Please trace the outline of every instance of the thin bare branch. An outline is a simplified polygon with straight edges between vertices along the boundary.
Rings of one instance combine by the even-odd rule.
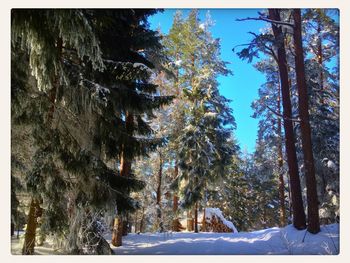
[[[261,17],[256,18],[252,17],[249,17],[241,19],[236,19],[236,21],[245,21],[249,20],[262,21],[268,22],[273,24],[282,25],[288,26],[294,28],[294,24],[288,23],[289,22],[278,21],[272,20],[268,18],[260,16]]]
[[[283,116],[282,114],[278,113],[268,106],[269,105],[264,104],[264,106],[268,109],[275,115],[278,117],[283,119],[284,120],[290,120],[294,122],[300,122],[302,121],[298,118],[299,119],[293,118],[288,118]]]

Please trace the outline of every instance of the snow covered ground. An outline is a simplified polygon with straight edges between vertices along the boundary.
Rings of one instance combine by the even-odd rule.
[[[339,224],[334,224],[321,227],[322,231],[316,235],[311,234],[305,231],[298,231],[290,225],[284,228],[273,228],[251,232],[229,233],[194,233],[190,232],[170,233],[156,233],[130,234],[123,238],[123,246],[119,247],[115,247],[111,246],[116,254],[143,255],[287,255],[291,254],[300,255],[335,255],[339,253]],[[106,236],[107,239],[110,243],[110,236]]]
[[[63,252],[59,250],[55,249],[53,249],[51,240],[47,240],[42,246],[36,246],[35,248],[34,255],[63,255]],[[22,255],[22,251],[24,240],[24,233],[21,233],[20,238],[15,237],[11,237],[11,254],[14,255]]]
[[[169,233],[156,233],[130,234],[123,238],[123,246],[117,248],[110,245],[117,255],[125,254],[128,255],[292,255],[335,255],[339,253],[339,224],[333,224],[321,227],[322,231],[316,235],[311,234],[305,231],[298,231],[290,225],[284,228],[273,228],[251,232],[227,233],[195,233],[191,232]],[[35,246],[35,255],[59,255],[64,253],[52,248],[52,242],[47,241],[43,246]],[[20,234],[20,239],[13,237],[11,240],[11,253],[14,255],[20,255],[24,236]],[[111,242],[111,235],[106,236],[107,241]]]

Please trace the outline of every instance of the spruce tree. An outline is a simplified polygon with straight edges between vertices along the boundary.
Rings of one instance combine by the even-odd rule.
[[[159,41],[154,32],[147,30],[146,16],[154,11],[112,10],[21,10],[13,15],[13,49],[23,48],[25,64],[14,64],[28,73],[22,82],[19,71],[13,71],[13,102],[13,122],[23,124],[31,122],[35,150],[32,164],[26,178],[28,190],[34,194],[33,209],[43,202],[44,210],[43,218],[44,224],[49,230],[69,233],[67,249],[69,253],[101,253],[90,246],[104,240],[96,231],[94,211],[113,211],[116,204],[120,212],[134,209],[138,206],[130,197],[130,192],[141,189],[144,184],[131,176],[127,177],[118,176],[121,172],[114,166],[123,150],[127,150],[131,156],[144,154],[160,141],[149,138],[152,132],[143,118],[152,118],[152,110],[171,100],[154,95],[157,86],[146,84],[152,72],[148,67],[153,65],[147,61],[144,53],[140,54],[140,50],[159,45]],[[130,134],[126,116],[126,108],[134,113],[135,133]],[[125,44],[124,49],[115,49],[112,42],[107,42],[109,35],[113,41],[122,39]],[[86,236],[81,239],[76,238],[83,233],[87,234],[93,231],[100,240],[93,240]],[[33,253],[32,246],[25,245],[25,253]],[[30,222],[36,222],[35,213],[31,213]],[[26,242],[32,245],[35,238],[32,231],[31,239]],[[30,70],[32,70],[35,78],[30,81]],[[141,25],[134,30],[135,20]],[[17,54],[13,52],[13,60],[17,60]],[[72,28],[78,31],[78,35],[73,34]],[[125,20],[125,15],[130,15],[129,20]],[[86,230],[86,226],[94,226]],[[66,195],[68,200],[61,197]],[[45,53],[41,50],[45,46]],[[44,63],[36,65],[38,61]],[[87,51],[91,50],[90,57]]]
[[[182,21],[178,13],[174,20],[174,28],[170,31],[168,47],[177,63],[181,63],[179,72],[183,97],[185,101],[184,116],[185,127],[175,140],[178,146],[178,159],[181,172],[178,176],[174,185],[185,182],[181,190],[183,197],[183,208],[190,208],[195,207],[195,221],[197,221],[198,202],[203,200],[205,190],[208,184],[223,174],[225,165],[229,164],[234,151],[226,142],[234,126],[234,119],[228,104],[228,100],[219,94],[216,77],[220,74],[226,75],[230,73],[226,68],[225,62],[221,61],[219,57],[220,47],[218,39],[213,39],[208,31],[210,20],[200,24],[197,11],[193,9],[186,20]],[[198,232],[197,224],[195,224],[195,232]]]

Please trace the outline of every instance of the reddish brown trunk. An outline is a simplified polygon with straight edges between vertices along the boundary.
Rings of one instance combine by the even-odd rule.
[[[122,219],[119,215],[119,217],[115,217],[114,222],[112,234],[112,242],[111,240],[112,245],[117,247],[122,245],[122,241],[123,223]]]
[[[173,210],[174,214],[176,214],[178,207],[178,196],[175,194],[174,193],[173,200]]]
[[[178,201],[178,197],[176,192],[174,192],[173,199],[173,212],[174,216],[172,226],[172,230],[178,232],[181,230],[181,225],[178,218],[177,219]],[[174,174],[174,178],[175,180],[178,176],[178,166],[177,161],[175,161]]]
[[[36,198],[32,198],[31,200],[27,221],[27,225],[25,235],[24,246],[23,244],[22,253],[24,255],[33,255],[34,253],[35,241],[36,237],[37,219],[40,215],[41,213],[41,209],[39,203],[39,202]]]
[[[204,206],[203,213],[202,227],[202,231],[205,232],[206,232],[206,213],[205,212],[206,210]]]
[[[119,213],[119,215],[115,217],[115,222],[112,234],[112,244],[115,246],[121,246],[122,244],[122,237],[123,235],[127,235],[128,227],[127,228],[128,222],[125,218],[123,222],[123,220]],[[128,177],[130,174],[132,161],[130,156],[129,155],[127,147],[125,145],[122,145],[122,149],[120,157],[120,176],[123,176]],[[132,113],[128,112],[126,112],[125,122],[125,126],[127,134],[130,136],[134,135],[133,134],[134,126],[133,128],[134,117]],[[120,211],[117,212],[120,213]],[[122,226],[124,225],[125,227]]]
[[[145,215],[144,211],[145,213],[145,209],[143,206],[142,211],[142,216],[140,222],[140,231],[142,234],[144,226],[144,219]]]
[[[163,162],[161,153],[159,153],[159,161],[160,161],[158,173],[158,178],[157,182],[158,180],[157,190],[156,195],[157,193],[157,205],[161,206],[161,192],[162,178],[162,174]]]
[[[280,224],[281,226],[285,226],[286,222],[286,218],[285,199],[284,185],[283,170],[283,162],[282,141],[282,125],[281,120],[282,119],[278,118],[277,125],[277,133],[279,137],[278,148],[278,159],[279,179],[279,189],[280,209]],[[278,105],[277,104],[278,109],[277,110],[280,115],[281,113],[281,104],[280,99],[281,101],[280,94],[280,87],[279,85],[278,97],[277,101]]]
[[[293,224],[296,229],[305,229],[306,225],[305,215],[302,198],[298,168],[294,137],[292,118],[292,109],[290,97],[290,89],[288,79],[288,73],[286,55],[284,44],[284,36],[281,28],[273,24],[272,23],[272,28],[275,39],[278,46],[277,47],[278,66],[279,70],[281,84],[283,109],[284,125],[286,146],[287,160],[289,171],[291,188],[293,212]],[[281,21],[279,11],[278,9],[269,9],[269,18],[276,21]]]
[[[187,231],[193,231],[193,222],[194,224],[192,216],[192,212],[190,210],[188,211],[187,212]]]
[[[296,77],[299,97],[298,98],[300,119],[302,146],[304,158],[305,173],[307,190],[308,218],[308,231],[312,233],[318,233],[320,230],[318,208],[317,185],[316,186],[315,172],[312,148],[311,131],[309,120],[308,103],[308,97],[306,84],[304,59],[302,43],[301,22],[301,13],[300,9],[294,9],[293,14],[295,26],[294,27],[295,62],[296,72]]]
[[[195,233],[198,233],[198,202],[196,202],[195,207],[195,212],[194,225],[194,229]]]
[[[162,179],[162,175],[163,161],[161,153],[159,151],[159,158],[160,164],[159,162],[158,178],[157,182],[158,180],[157,193],[156,191],[157,197],[157,219],[159,231],[161,232],[164,230],[163,227],[162,219],[161,200],[161,193]]]

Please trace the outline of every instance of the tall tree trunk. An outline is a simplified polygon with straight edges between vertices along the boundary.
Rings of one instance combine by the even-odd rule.
[[[157,216],[158,228],[160,232],[163,232],[164,230],[162,219],[161,202],[161,191],[162,181],[162,177],[163,161],[161,152],[159,152],[159,164],[158,177],[157,184],[158,182],[156,196],[157,196],[156,201],[157,199],[156,205],[157,203]]]
[[[208,231],[206,229],[206,209],[204,206],[203,213],[202,227],[202,231],[204,232]]]
[[[308,102],[308,98],[306,82],[303,49],[302,45],[301,20],[301,13],[300,9],[294,9],[293,14],[295,26],[294,27],[295,62],[296,72],[296,77],[298,89],[298,97],[299,111],[301,122],[300,124],[301,128],[302,147],[304,158],[305,173],[307,190],[308,218],[308,226],[307,228],[310,233],[318,233],[320,230],[318,207],[317,186],[316,182],[311,136],[311,130],[309,121]]]
[[[118,215],[116,217],[114,221],[114,227],[112,233],[112,244],[115,246],[121,246],[122,244],[122,235],[126,235],[127,233],[127,226],[128,224],[127,219],[123,218],[120,213],[122,211],[118,211]],[[132,160],[130,156],[129,150],[124,143],[122,146],[121,156],[120,161],[120,176],[128,177],[130,175],[131,169]],[[132,136],[133,134],[134,126],[133,128],[134,117],[132,113],[126,111],[125,125],[128,136]],[[125,227],[122,226],[125,225]]]
[[[15,228],[14,230],[15,226],[13,222],[11,222],[11,237],[14,236],[14,232]]]
[[[141,234],[143,232],[144,226],[144,221],[145,213],[145,209],[143,206],[142,210],[142,214],[140,222],[140,230],[139,230]]]
[[[298,167],[295,144],[292,117],[292,109],[290,97],[290,89],[288,79],[288,74],[286,54],[284,43],[284,36],[281,27],[271,24],[277,47],[278,66],[280,75],[282,95],[283,112],[286,147],[287,159],[289,171],[291,188],[293,212],[293,224],[296,229],[306,229],[306,222],[301,191],[300,180],[298,171]],[[281,21],[279,11],[278,9],[269,9],[269,19],[277,21]]]
[[[117,246],[121,246],[122,244],[122,240],[123,224],[121,216],[117,216],[116,218],[115,216],[114,222],[112,234],[112,242],[111,240],[112,245]]]
[[[177,216],[178,204],[178,197],[176,192],[174,190],[173,199],[173,214],[174,216],[172,224],[172,230],[176,232],[178,232],[182,229],[180,229],[180,224],[179,220]],[[178,165],[177,160],[175,160],[174,174],[174,178],[175,180],[178,176]]]
[[[189,210],[187,212],[187,231],[193,231],[193,223],[192,212],[193,211]]]
[[[279,190],[280,210],[280,225],[285,227],[286,223],[286,216],[285,201],[285,197],[283,171],[283,161],[282,140],[282,125],[281,120],[282,119],[278,118],[277,123],[277,133],[279,137],[278,146],[278,161],[279,181]],[[281,99],[280,97],[281,89],[279,84],[278,98],[277,101],[277,110],[280,115],[281,113]]]
[[[27,228],[26,228],[24,244],[22,250],[22,254],[25,255],[33,255],[34,253],[35,241],[36,237],[37,219],[41,214],[41,209],[39,203],[39,202],[36,198],[32,198],[31,200],[27,221]]]
[[[134,225],[134,233],[137,233],[138,221],[138,211],[135,212]]]
[[[194,225],[194,229],[195,233],[198,233],[198,200],[195,204],[195,212]]]

